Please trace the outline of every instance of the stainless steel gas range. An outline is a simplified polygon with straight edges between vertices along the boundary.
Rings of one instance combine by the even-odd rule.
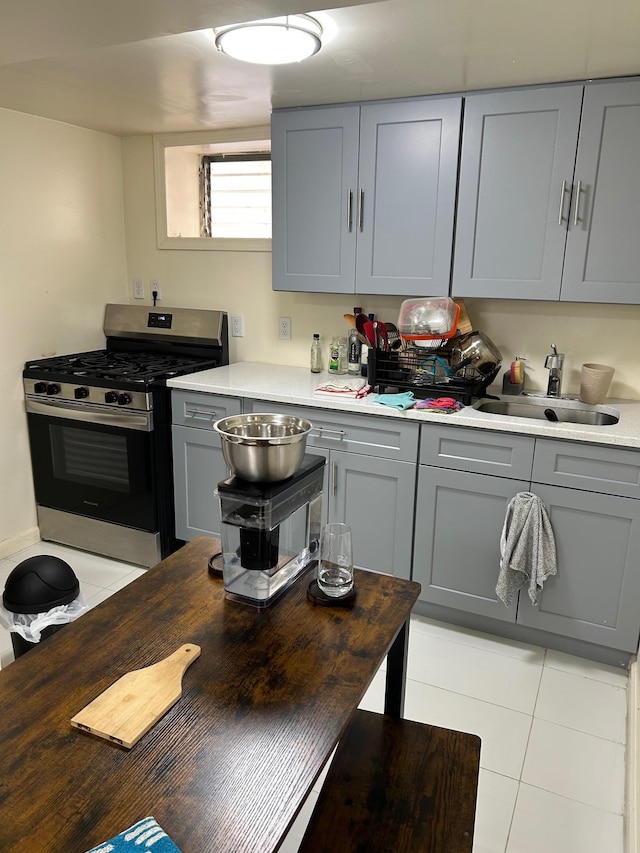
[[[228,320],[226,312],[178,308],[150,309],[144,306],[107,304],[104,321],[106,349],[30,361],[24,367],[23,378],[40,537],[143,566],[151,566],[184,544],[175,538],[171,438],[171,396],[165,382],[168,378],[228,364]]]

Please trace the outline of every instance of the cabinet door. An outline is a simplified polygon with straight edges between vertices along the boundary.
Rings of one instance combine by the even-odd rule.
[[[640,149],[640,81],[631,81],[606,84],[594,84],[586,87],[575,175],[574,194],[561,296],[563,300],[587,302],[640,303],[640,242],[638,238],[638,224],[640,220],[640,170],[638,166],[638,153]]]
[[[273,266],[272,285],[274,290],[347,293],[354,291],[356,230],[355,219],[355,194],[357,189],[359,114],[359,107],[338,107],[309,110],[274,112],[272,119],[272,198],[273,220],[272,261]]]
[[[220,517],[218,501],[214,494],[218,482],[229,477],[229,472],[223,457],[220,436],[214,431],[173,425],[173,453],[176,531],[176,536],[181,539],[189,540],[201,535],[220,535]]]
[[[465,107],[453,282],[453,294],[460,296],[555,300],[559,298],[583,87],[571,86],[516,92],[471,95],[466,98]]]
[[[637,651],[640,623],[640,501],[631,499],[534,484],[532,488],[545,503],[555,535],[557,552],[557,575],[546,579],[536,606],[532,606],[526,594],[521,592],[517,618],[518,623],[611,648],[632,652]]]
[[[509,622],[515,622],[516,601],[508,608],[497,598],[495,590],[500,570],[500,538],[509,501],[520,491],[528,491],[529,483],[420,465],[416,511],[413,579],[422,584],[420,600]]]
[[[356,289],[359,293],[412,295],[449,293],[460,129],[461,98],[421,100],[361,107]]]
[[[389,460],[340,451],[331,451],[329,459],[329,521],[344,521],[352,527],[354,564],[362,568],[406,578],[410,578],[416,464]]]

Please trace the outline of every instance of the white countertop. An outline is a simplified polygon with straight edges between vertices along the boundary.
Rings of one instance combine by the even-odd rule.
[[[328,373],[313,374],[306,368],[247,362],[242,362],[199,372],[168,380],[167,385],[171,388],[300,405],[365,414],[399,418],[428,423],[439,423],[552,438],[628,447],[640,447],[640,401],[607,399],[606,404],[620,410],[620,423],[610,426],[595,426],[565,423],[553,423],[533,419],[490,414],[478,411],[469,406],[453,414],[437,413],[422,409],[409,409],[401,412],[388,406],[375,402],[373,393],[361,399],[336,399],[314,394],[314,389],[330,378]]]

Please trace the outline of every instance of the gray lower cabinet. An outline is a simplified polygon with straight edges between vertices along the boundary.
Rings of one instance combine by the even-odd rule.
[[[640,625],[640,454],[631,450],[551,440],[520,437],[455,428],[422,426],[420,463],[419,474],[416,513],[413,578],[422,584],[422,602],[532,629],[585,644],[629,653],[637,651]],[[557,550],[557,575],[546,580],[535,607],[524,588],[509,609],[495,597],[500,562],[500,537],[509,500],[520,491],[532,491],[543,500],[553,526]],[[505,476],[493,476],[498,462]],[[535,635],[527,634],[527,640],[535,642]],[[483,626],[491,631],[491,620]]]
[[[220,438],[211,426],[217,419],[241,412],[241,399],[195,392],[172,391],[173,424],[172,428],[176,531],[177,537],[188,541],[200,535],[220,535],[220,518],[218,502],[213,495],[218,482],[228,477],[229,473],[222,452]]]
[[[356,565],[370,570],[410,578],[419,425],[392,418],[361,415],[261,401],[245,400],[245,411],[291,413],[308,419],[314,425],[307,442],[307,452],[323,455],[326,460],[324,494],[325,521],[344,521],[352,527],[354,561]]]
[[[508,608],[497,598],[495,590],[500,562],[500,536],[508,503],[518,492],[528,490],[528,482],[424,466],[420,466],[417,501],[413,579],[422,584],[421,600],[511,623],[516,620],[517,600]]]
[[[633,499],[538,484],[533,484],[532,489],[545,503],[556,538],[558,573],[546,580],[536,606],[532,606],[525,594],[521,593],[517,619],[520,624],[594,644],[632,652],[638,649],[640,611],[640,501]]]
[[[422,584],[421,601],[508,622],[516,620],[517,601],[509,609],[498,600],[495,592],[500,560],[500,536],[508,503],[519,491],[528,491],[533,461],[534,440],[528,437],[461,428],[423,425],[421,429],[420,461],[416,512],[413,578]]]

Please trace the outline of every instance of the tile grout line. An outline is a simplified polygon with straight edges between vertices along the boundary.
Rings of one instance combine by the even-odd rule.
[[[528,735],[522,763],[518,780],[518,785],[517,790],[506,839],[505,848],[505,853],[507,853],[517,806],[520,795],[521,787],[523,783],[522,777],[530,744],[531,736],[535,714],[535,710],[538,702],[545,662],[547,657],[547,650],[543,649],[543,659],[535,698],[530,718],[530,722]]]

